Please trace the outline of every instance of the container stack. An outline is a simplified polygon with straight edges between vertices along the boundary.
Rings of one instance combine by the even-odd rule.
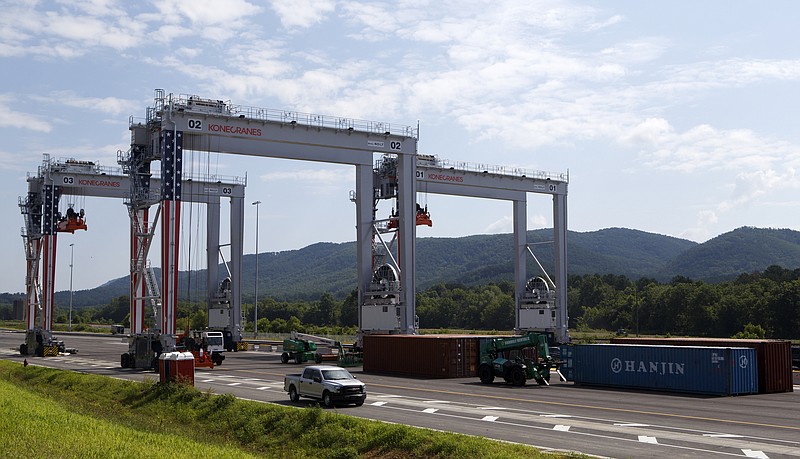
[[[740,347],[751,348],[755,350],[758,364],[758,385],[760,393],[793,392],[791,346],[791,342],[784,340],[736,339],[702,338],[620,338],[612,338],[611,343],[618,344],[689,346],[712,347]]]

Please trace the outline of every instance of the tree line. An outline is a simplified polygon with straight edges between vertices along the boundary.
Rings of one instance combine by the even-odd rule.
[[[800,339],[800,269],[790,270],[775,265],[761,272],[742,274],[733,281],[713,284],[678,276],[663,284],[649,277],[633,280],[621,275],[571,275],[568,280],[569,329],[627,330],[641,334],[731,337],[750,327],[771,338]],[[417,294],[417,314],[422,328],[496,330],[512,330],[515,324],[513,283],[505,281],[479,286],[467,286],[456,284],[438,284]],[[315,301],[283,301],[272,298],[260,299],[258,307],[258,332],[286,333],[292,331],[346,334],[354,333],[358,323],[357,292],[353,291],[341,301],[329,293],[324,293]],[[119,296],[106,306],[73,310],[73,325],[93,323],[128,323],[128,296]],[[205,304],[198,302],[180,302],[178,306],[178,328],[201,329],[207,322]],[[253,303],[243,305],[246,332],[253,332]],[[55,322],[67,323],[67,311],[63,307],[56,310]]]

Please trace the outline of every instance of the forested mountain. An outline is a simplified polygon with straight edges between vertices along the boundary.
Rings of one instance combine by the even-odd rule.
[[[739,274],[760,271],[771,265],[781,266],[788,269],[800,268],[800,232],[787,229],[768,229],[749,227],[743,227],[714,238],[702,244],[694,246],[679,254],[667,263],[656,278],[662,278],[673,275],[682,275],[692,279],[710,282],[719,282],[731,280]]]
[[[600,274],[623,275],[631,279],[652,278],[663,282],[677,276],[710,282],[732,281],[740,274],[764,270],[774,264],[789,269],[800,268],[800,232],[782,229],[763,229],[744,227],[725,234],[701,244],[682,239],[630,229],[612,228],[589,232],[568,232],[568,271],[569,275]],[[356,287],[356,248],[354,242],[344,243],[317,243],[298,250],[259,254],[259,296],[288,300],[317,300],[324,291],[342,299]],[[420,238],[417,242],[417,286],[420,291],[439,283],[482,284],[512,279],[512,234],[499,234],[449,238]],[[128,294],[128,277],[113,280],[95,289],[74,292],[73,304],[77,307],[105,304],[115,297]],[[549,273],[553,273],[552,229],[529,231],[528,240],[536,256]],[[181,273],[181,297],[189,297],[187,285],[191,285],[191,300],[200,301],[205,287],[205,272],[193,272],[189,283],[188,273]],[[242,286],[244,301],[252,301],[255,284],[255,255],[246,255],[243,260]],[[529,256],[528,273],[537,276],[539,269]],[[68,302],[68,292],[56,293],[57,304]]]

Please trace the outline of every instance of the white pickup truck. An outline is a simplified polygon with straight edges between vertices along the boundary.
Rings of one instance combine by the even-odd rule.
[[[348,403],[353,403],[357,406],[362,406],[366,398],[366,391],[365,384],[354,377],[345,369],[335,366],[321,365],[307,366],[301,374],[294,374],[286,375],[284,379],[284,390],[288,392],[291,401],[296,402],[302,397],[306,397],[321,400],[324,406],[331,407],[337,402]]]

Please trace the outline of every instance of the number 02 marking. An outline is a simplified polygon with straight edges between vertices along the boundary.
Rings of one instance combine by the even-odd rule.
[[[188,122],[188,129],[195,130],[202,130],[203,128],[203,124],[202,120],[198,119],[189,119]]]
[[[400,151],[402,148],[402,142],[398,141],[391,141],[390,144],[390,149],[393,150]]]

